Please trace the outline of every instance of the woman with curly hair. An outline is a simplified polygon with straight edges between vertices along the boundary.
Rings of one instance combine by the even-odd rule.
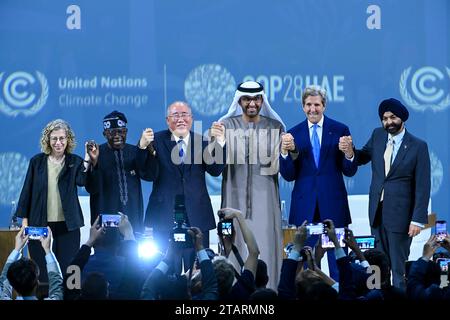
[[[66,121],[58,119],[52,121],[43,129],[40,144],[42,152],[34,156],[30,161],[24,185],[18,203],[17,216],[23,218],[23,226],[50,227],[54,238],[53,251],[59,263],[64,274],[68,265],[79,249],[80,241],[80,229],[84,224],[82,210],[78,199],[77,186],[85,186],[87,166],[82,158],[72,153],[76,144],[74,132]],[[45,258],[45,253],[38,241],[30,241],[28,246],[31,257],[40,267],[41,281],[46,282],[47,276]]]

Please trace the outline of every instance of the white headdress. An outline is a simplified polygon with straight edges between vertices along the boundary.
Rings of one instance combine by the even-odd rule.
[[[239,103],[239,99],[243,96],[248,96],[253,97],[259,95],[263,95],[263,103],[259,114],[263,116],[277,120],[283,125],[284,130],[286,130],[285,124],[281,119],[279,115],[272,109],[264,92],[264,88],[260,83],[253,81],[247,81],[238,85],[233,101],[228,111],[224,116],[219,119],[219,121],[232,117],[237,116],[242,114],[242,109]]]

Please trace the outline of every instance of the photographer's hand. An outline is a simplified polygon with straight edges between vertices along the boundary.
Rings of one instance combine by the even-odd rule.
[[[100,214],[96,219],[93,225],[91,226],[90,231],[89,239],[86,241],[85,245],[90,247],[94,247],[93,246],[98,239],[105,233],[105,229],[99,225]]]
[[[322,223],[324,223],[328,238],[334,243],[336,249],[341,248],[340,244],[337,238],[333,221],[331,219],[327,219]]]
[[[200,250],[204,249],[203,242],[203,235],[200,229],[196,227],[191,227],[188,231],[193,241],[196,252],[200,251]]]
[[[359,261],[365,261],[366,259],[363,254],[359,246],[356,241],[353,233],[351,229],[347,228],[345,228],[345,233],[347,236],[343,241],[356,255]]]
[[[29,236],[24,234],[25,228],[25,226],[22,226],[22,227],[18,233],[16,234],[15,241],[15,250],[19,252],[24,248],[27,243],[29,239]]]
[[[238,218],[243,218],[242,212],[240,210],[232,208],[222,208],[218,210],[218,214],[220,218],[222,214],[223,215],[223,219],[231,219],[235,218],[240,219]]]
[[[48,231],[48,233],[47,237],[43,237],[41,236],[39,240],[40,240],[42,248],[43,248],[47,256],[51,251],[52,253],[51,247],[53,238],[52,236],[52,232],[50,228],[51,227],[47,227]]]
[[[306,257],[306,261],[309,269],[310,269],[314,271],[316,269],[316,265],[314,260],[312,252],[312,248],[308,246],[304,247],[304,253]]]
[[[434,234],[435,235],[431,235],[431,236],[425,244],[423,248],[423,253],[422,258],[428,261],[430,260],[437,249],[440,245],[439,245],[437,236]]]
[[[298,227],[295,233],[294,238],[294,249],[299,252],[304,246],[306,242],[307,238],[307,231],[306,224],[307,226],[307,221],[305,220],[302,224],[302,225]]]
[[[441,247],[442,247],[448,251],[449,253],[450,251],[450,235],[447,233],[445,237],[441,243]]]
[[[321,261],[326,251],[322,246],[321,236],[319,236],[315,246],[314,249],[314,257],[317,265],[319,266],[321,265]]]
[[[133,229],[127,215],[123,214],[120,212],[118,212],[121,217],[119,224],[119,232],[124,236],[124,240],[135,240]]]

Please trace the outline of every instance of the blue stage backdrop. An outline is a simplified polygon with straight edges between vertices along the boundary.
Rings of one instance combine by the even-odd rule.
[[[361,147],[380,123],[377,112],[379,101],[389,97],[399,98],[411,112],[406,128],[429,143],[432,174],[432,208],[440,218],[449,220],[449,170],[450,60],[449,29],[450,2],[443,0],[372,1],[354,0],[239,1],[231,0],[105,1],[1,0],[0,5],[0,118],[2,131],[0,149],[0,226],[7,226],[12,201],[18,201],[29,159],[39,151],[39,138],[44,125],[54,118],[63,118],[73,126],[78,142],[76,152],[82,156],[84,141],[91,138],[103,143],[102,117],[115,109],[125,112],[129,120],[129,143],[137,143],[143,128],[165,129],[165,107],[174,100],[186,100],[191,104],[196,120],[203,121],[198,130],[203,132],[229,108],[237,84],[244,80],[255,79],[264,85],[271,104],[290,128],[305,118],[300,106],[302,89],[309,84],[323,85],[327,90],[329,101],[325,114],[349,126],[356,146]],[[370,166],[360,167],[355,177],[345,180],[349,194],[368,194],[371,174]],[[281,197],[289,206],[292,184],[281,181]],[[209,178],[210,194],[220,194],[220,179]],[[151,184],[145,182],[146,206]]]

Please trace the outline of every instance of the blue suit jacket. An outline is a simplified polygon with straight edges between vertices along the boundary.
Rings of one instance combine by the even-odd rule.
[[[286,181],[296,181],[292,193],[289,223],[299,225],[305,220],[312,223],[317,202],[321,219],[332,219],[336,227],[343,227],[351,223],[351,218],[348,204],[346,188],[344,184],[343,175],[352,176],[357,172],[357,164],[346,159],[344,155],[338,148],[339,137],[350,135],[348,127],[327,117],[324,117],[320,155],[319,168],[316,168],[312,151],[307,119],[288,131],[293,136],[298,154],[290,153],[286,159],[280,156],[280,173]]]
[[[411,220],[424,224],[428,223],[427,210],[430,194],[431,183],[430,170],[430,162],[427,144],[406,131],[401,145],[387,176],[385,176],[384,161],[384,153],[388,137],[386,130],[381,127],[374,130],[369,140],[361,150],[357,150],[355,159],[358,165],[362,165],[371,161],[372,167],[372,178],[369,196],[369,217],[371,226],[373,225],[379,201],[384,187],[383,214],[383,224],[389,231],[407,233]]]
[[[155,157],[146,150],[139,150],[138,161],[139,166],[145,165],[143,169],[148,170],[147,175],[153,183],[153,187],[146,212],[145,225],[150,226],[161,232],[167,232],[174,227],[174,218],[173,214],[175,195],[185,194],[185,203],[188,219],[191,226],[199,227],[204,232],[215,228],[215,220],[212,207],[205,180],[206,171],[213,176],[219,176],[224,168],[226,156],[225,148],[221,148],[223,155],[221,164],[208,162],[211,158],[205,159],[203,155],[208,153],[203,151],[207,145],[202,136],[191,132],[185,164],[176,164],[172,161],[171,154],[178,155],[178,148],[175,141],[171,140],[172,134],[168,129],[155,133],[153,145],[156,152]]]

